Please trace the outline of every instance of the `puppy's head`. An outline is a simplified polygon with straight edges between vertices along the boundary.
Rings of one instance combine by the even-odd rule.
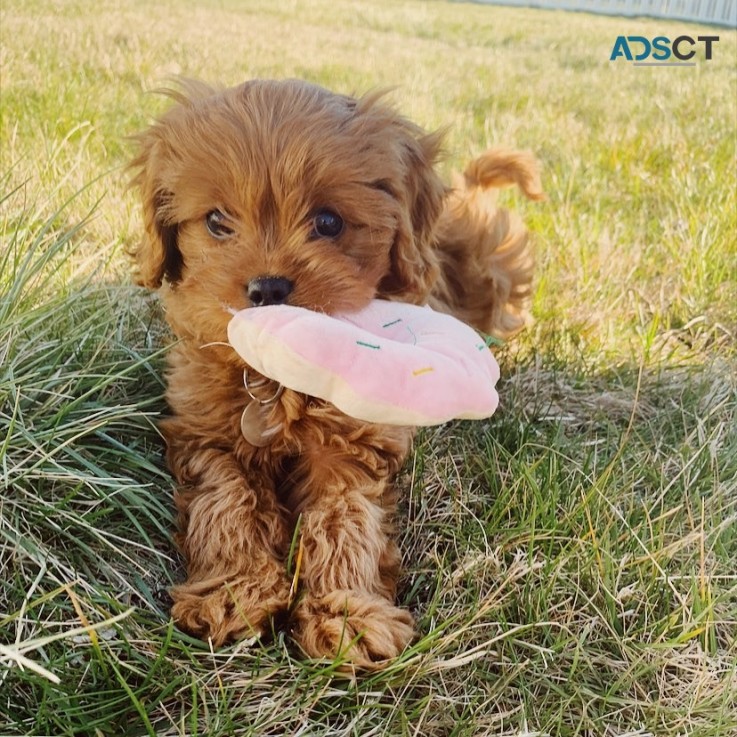
[[[375,296],[418,302],[425,300],[438,272],[430,242],[446,190],[432,169],[441,143],[438,134],[427,134],[383,104],[376,94],[355,100],[301,81],[254,81],[220,91],[200,83],[185,82],[180,91],[169,92],[176,104],[139,138],[139,152],[132,164],[143,203],[145,235],[136,252],[139,282],[154,289],[163,285],[169,320],[177,333],[209,340],[221,339],[230,316],[226,310],[283,302],[325,312],[359,309]]]

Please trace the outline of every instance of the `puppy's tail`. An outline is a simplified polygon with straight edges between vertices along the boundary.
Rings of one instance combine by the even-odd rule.
[[[530,200],[541,200],[545,198],[541,183],[539,165],[533,154],[529,151],[520,151],[494,147],[481,156],[471,161],[466,168],[463,175],[466,189],[480,188],[485,189],[497,189],[517,185]]]
[[[437,232],[438,255],[441,265],[441,276],[429,303],[437,309],[451,313],[490,335],[505,337],[519,330],[529,320],[527,309],[530,300],[534,262],[527,229],[517,215],[495,205],[500,188],[516,185],[531,200],[545,199],[540,179],[539,164],[531,152],[494,148],[469,163],[462,176],[458,177],[447,199]]]

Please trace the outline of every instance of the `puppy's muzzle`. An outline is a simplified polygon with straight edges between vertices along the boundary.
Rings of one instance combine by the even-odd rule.
[[[284,304],[294,287],[293,283],[288,279],[283,277],[261,276],[253,279],[247,284],[247,292],[249,300],[254,307],[279,304]]]

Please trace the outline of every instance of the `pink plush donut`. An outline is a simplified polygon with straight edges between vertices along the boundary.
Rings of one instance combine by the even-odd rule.
[[[360,312],[330,316],[287,304],[246,309],[235,313],[228,326],[229,343],[253,369],[291,389],[329,401],[348,415],[370,422],[403,425],[436,425],[455,418],[480,419],[490,416],[499,404],[495,386],[499,376],[499,367],[484,341],[473,329],[451,316],[435,312],[431,308],[379,300],[374,300]]]

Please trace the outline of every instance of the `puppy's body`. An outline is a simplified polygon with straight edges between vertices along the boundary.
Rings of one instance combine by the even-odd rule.
[[[309,656],[343,656],[358,666],[369,667],[397,655],[413,636],[411,616],[394,604],[399,557],[391,536],[391,480],[410,450],[413,429],[369,424],[345,416],[330,404],[286,389],[274,400],[275,384],[255,377],[244,387],[243,361],[224,342],[229,311],[280,300],[327,313],[360,309],[374,297],[429,304],[499,336],[521,328],[532,272],[526,230],[514,216],[496,207],[488,190],[516,182],[532,198],[542,197],[534,159],[526,153],[493,150],[471,163],[454,190],[447,190],[433,169],[440,145],[439,135],[425,133],[383,105],[375,94],[356,101],[305,83],[254,81],[222,92],[193,82],[174,94],[177,104],[141,137],[135,182],[142,193],[146,235],[137,253],[140,282],[161,291],[168,321],[180,341],[171,351],[167,398],[173,415],[161,424],[168,444],[168,462],[178,482],[179,542],[188,562],[188,580],[173,590],[173,615],[182,627],[216,643],[264,632],[270,617],[290,611],[293,636]],[[303,550],[299,597],[292,602],[285,561],[298,517]],[[262,400],[258,413],[269,440],[255,444],[243,435],[240,419],[247,405]]]

